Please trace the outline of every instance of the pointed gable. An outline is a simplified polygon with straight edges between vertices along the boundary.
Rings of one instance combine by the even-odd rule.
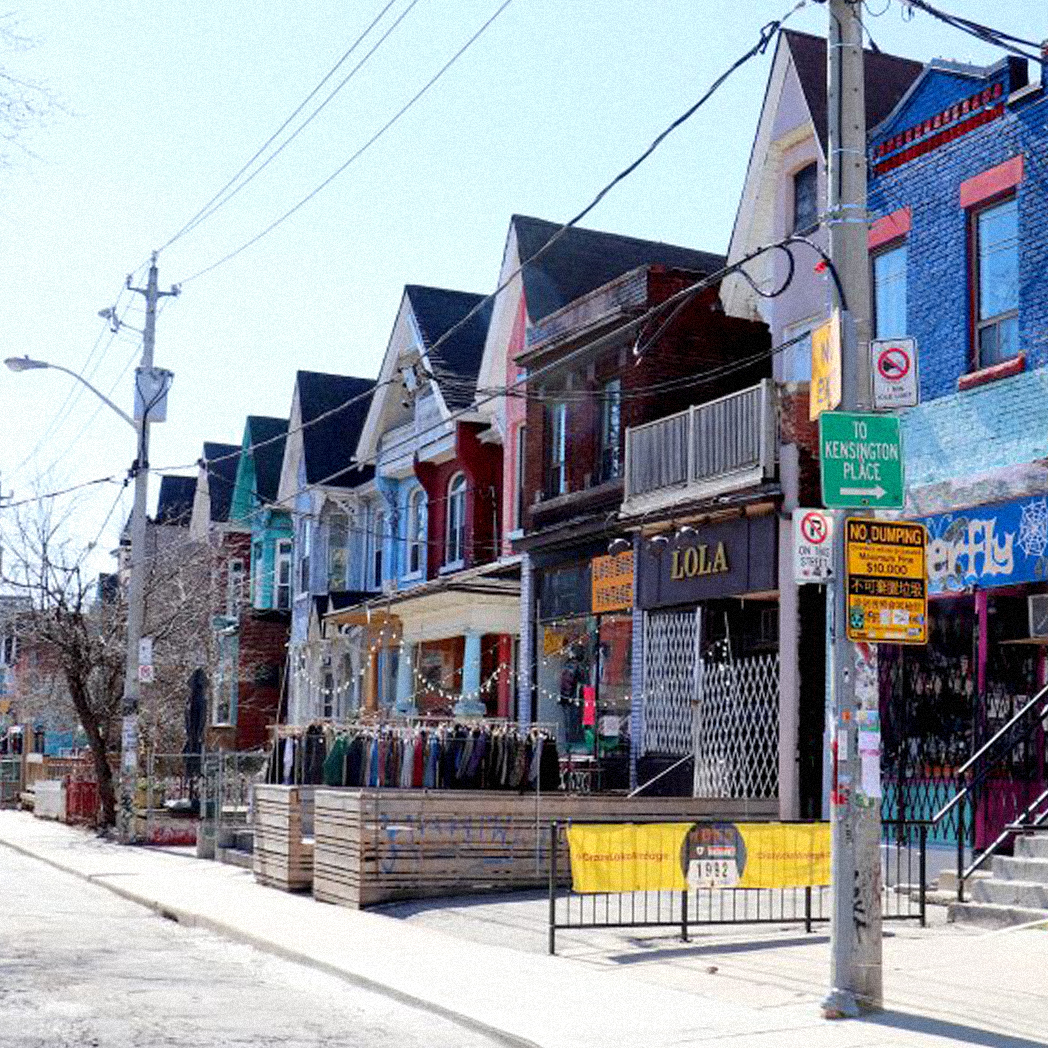
[[[196,477],[190,477],[169,475],[161,477],[156,514],[154,519],[156,524],[171,525],[188,525],[192,511],[197,479]]]
[[[297,396],[301,420],[301,439],[307,483],[336,487],[352,487],[371,479],[372,471],[354,465],[354,456],[361,429],[366,418],[375,386],[375,381],[356,377],[299,371],[296,377]]]
[[[230,513],[241,451],[240,446],[234,445],[205,442],[203,448],[204,467],[207,473],[207,488],[211,523],[224,523],[229,521]]]

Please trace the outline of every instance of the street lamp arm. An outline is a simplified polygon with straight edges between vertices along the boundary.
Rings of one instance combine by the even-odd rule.
[[[139,427],[135,420],[108,397],[77,372],[58,364],[40,362],[36,365],[60,371],[70,376],[85,386],[118,415],[137,432]]]

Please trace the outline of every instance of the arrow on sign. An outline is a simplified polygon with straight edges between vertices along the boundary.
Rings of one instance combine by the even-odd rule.
[[[855,497],[871,497],[880,498],[886,494],[886,490],[879,485],[873,488],[840,487],[840,495]]]

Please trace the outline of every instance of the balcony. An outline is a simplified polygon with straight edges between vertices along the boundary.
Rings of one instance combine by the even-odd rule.
[[[755,386],[644,425],[628,428],[626,437],[624,517],[684,502],[714,497],[759,484],[774,477],[777,451],[777,421],[774,385],[768,378]]]

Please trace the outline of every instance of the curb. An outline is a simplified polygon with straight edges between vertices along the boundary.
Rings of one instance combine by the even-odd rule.
[[[112,874],[87,874],[36,853],[25,847],[0,838],[0,844],[17,853],[84,881],[107,890],[124,900],[143,907],[163,918],[190,927],[206,930],[233,941],[250,946],[266,954],[328,974],[350,984],[393,1000],[399,1003],[440,1017],[474,1033],[481,1034],[508,1048],[543,1048],[536,1042],[501,1029],[449,1008],[315,958],[304,952],[284,947],[264,938],[247,933],[232,925],[177,907],[168,907],[155,900],[101,879]]]

